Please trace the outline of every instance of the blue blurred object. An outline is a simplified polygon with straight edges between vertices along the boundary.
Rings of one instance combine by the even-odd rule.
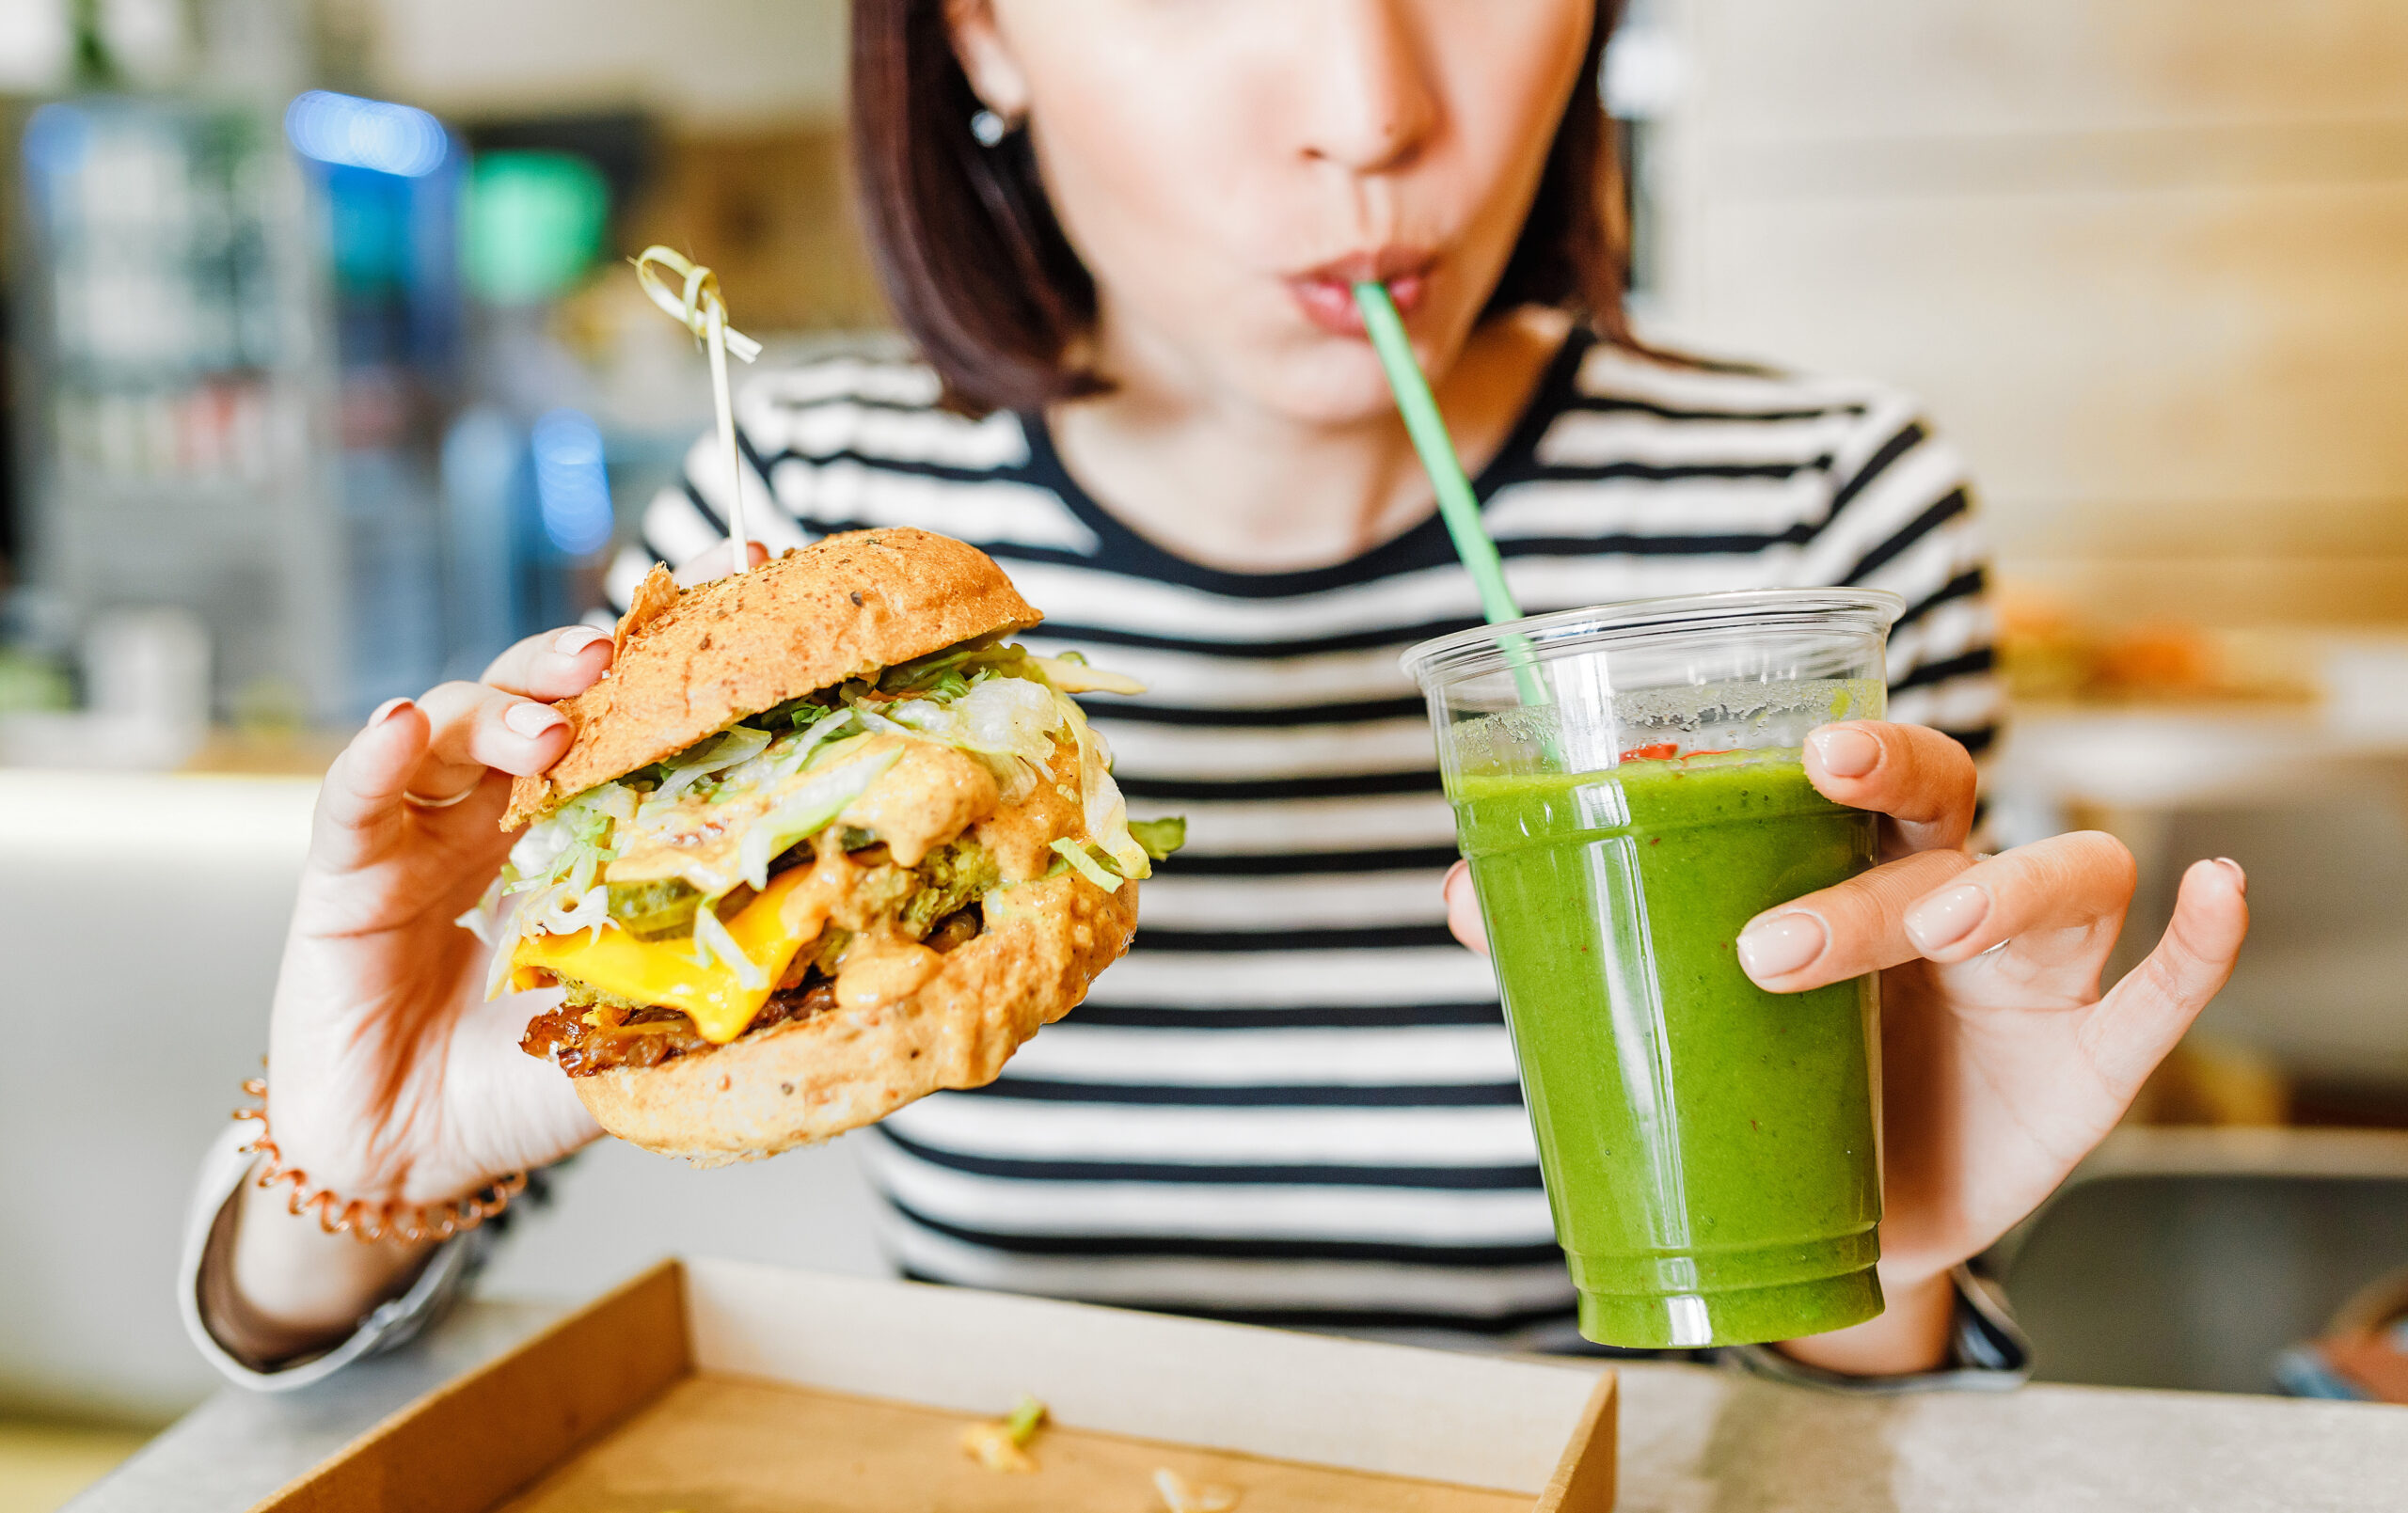
[[[460,243],[464,285],[477,311],[465,386],[474,405],[455,425],[448,444],[459,465],[447,468],[447,507],[452,514],[453,675],[467,675],[511,640],[583,617],[602,599],[601,575],[615,527],[606,436],[594,420],[593,377],[560,339],[553,305],[584,280],[601,251],[608,222],[610,188],[597,165],[575,151],[515,147],[480,153],[467,181]],[[457,598],[472,585],[497,598],[473,606]],[[507,552],[492,563],[467,563],[469,550]]]
[[[2287,1348],[2274,1358],[2272,1368],[2276,1384],[2285,1395],[2299,1397],[2353,1401],[2372,1401],[2373,1397],[2334,1369],[2313,1342]]]
[[[2391,1272],[2365,1288],[2341,1306],[2318,1338],[2288,1348],[2274,1358],[2273,1368],[2278,1386],[2290,1395],[2348,1400],[2408,1403],[2408,1269]]]
[[[597,598],[598,574],[616,529],[605,439],[594,420],[577,407],[558,406],[525,427],[500,403],[483,400],[463,412],[452,425],[443,444],[442,475],[446,523],[447,677],[474,678],[493,655],[517,638],[583,617]]]
[[[593,420],[581,412],[562,407],[545,416],[535,423],[531,434],[536,493],[543,529],[551,545],[568,557],[588,557],[608,545],[612,536],[613,519],[602,435]]]
[[[610,190],[594,165],[572,153],[516,150],[471,156],[432,115],[406,105],[314,90],[293,101],[284,132],[322,193],[341,383],[344,516],[352,545],[353,714],[445,677],[471,677],[514,639],[582,615],[597,598],[600,563],[614,526],[603,436],[590,417],[585,374],[549,331],[550,304],[582,278],[602,248]]]
[[[447,661],[451,547],[442,517],[441,418],[455,404],[461,371],[461,289],[457,230],[467,162],[439,120],[412,106],[312,90],[294,99],[284,115],[284,133],[322,197],[339,381],[341,500],[350,576],[345,604],[351,649],[347,711],[356,718],[389,696],[417,693],[441,677]]]
[[[400,178],[420,178],[442,166],[451,154],[450,136],[436,118],[416,107],[312,89],[295,98],[286,111],[284,124],[288,141],[304,156],[329,165],[365,169]]]
[[[93,124],[88,104],[55,102],[40,106],[28,118],[20,146],[34,177],[36,189],[53,189],[82,169],[92,140]]]
[[[526,617],[520,591],[515,502],[526,443],[522,430],[502,409],[488,403],[471,406],[455,419],[442,442],[441,471],[445,520],[447,678],[474,679],[496,653],[515,639]]]

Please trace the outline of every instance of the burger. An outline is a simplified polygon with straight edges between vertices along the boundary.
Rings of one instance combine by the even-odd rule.
[[[469,921],[495,947],[491,992],[558,986],[563,1000],[527,1026],[522,1048],[557,1062],[606,1131],[648,1149],[710,1165],[765,1157],[875,1121],[932,1090],[987,1084],[1022,1043],[1072,1008],[1133,938],[1139,880],[1180,840],[1180,821],[1131,822],[1104,747],[1069,694],[1138,687],[1069,657],[1040,657],[1006,638],[1041,619],[988,557],[961,542],[910,528],[833,535],[750,572],[681,591],[656,568],[618,626],[613,666],[590,690],[561,702],[574,739],[548,773],[515,780],[503,827],[526,827],[484,906]]]

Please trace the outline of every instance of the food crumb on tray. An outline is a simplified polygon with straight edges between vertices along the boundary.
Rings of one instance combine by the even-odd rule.
[[[1227,1513],[1237,1506],[1241,1495],[1236,1489],[1221,1486],[1194,1484],[1170,1468],[1160,1468],[1154,1472],[1153,1482],[1167,1513]]]
[[[1045,1405],[1032,1396],[1023,1395],[1009,1416],[1002,1420],[977,1421],[966,1426],[959,1442],[966,1452],[990,1471],[1024,1474],[1038,1470],[1036,1460],[1026,1451],[1049,1414]]]

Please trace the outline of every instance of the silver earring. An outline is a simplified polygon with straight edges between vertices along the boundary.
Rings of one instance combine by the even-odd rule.
[[[971,117],[970,127],[973,136],[982,147],[992,149],[1003,141],[1009,129],[1004,118],[990,109],[981,108]]]

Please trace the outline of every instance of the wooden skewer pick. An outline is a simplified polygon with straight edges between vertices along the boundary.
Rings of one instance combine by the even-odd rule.
[[[730,352],[750,365],[762,352],[761,344],[729,326],[725,304],[715,273],[664,245],[653,245],[632,260],[642,287],[657,307],[687,327],[709,354],[718,434],[729,469],[730,496],[728,512],[734,573],[744,573],[750,564],[742,461],[733,415],[727,359]],[[673,292],[660,276],[661,268],[681,278],[683,287]]]

